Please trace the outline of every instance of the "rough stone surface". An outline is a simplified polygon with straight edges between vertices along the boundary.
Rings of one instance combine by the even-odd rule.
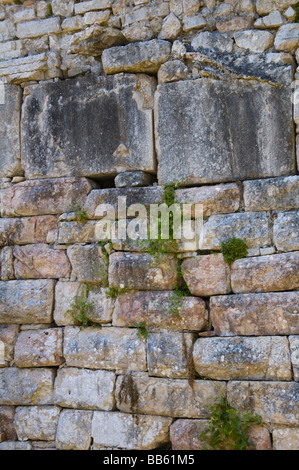
[[[228,380],[238,379],[259,380],[292,380],[289,344],[286,337],[259,337],[257,338],[235,337],[233,338],[201,338],[197,340],[194,346],[193,355],[195,368],[199,375],[213,379]]]
[[[58,328],[51,328],[47,329],[20,331],[15,347],[15,365],[18,367],[41,367],[58,366],[63,362],[62,353],[62,343],[63,335],[62,329]]]
[[[215,49],[222,53],[227,52],[231,53],[233,50],[233,41],[229,35],[206,31],[205,31],[198,34],[192,39],[191,44],[192,48],[196,51],[199,51],[203,49],[210,50],[214,51]]]
[[[299,384],[295,382],[278,382],[262,381],[258,382],[250,381],[232,381],[228,383],[227,392],[227,397],[231,406],[242,412],[258,413],[262,418],[264,423],[270,422],[273,424],[292,425],[296,425],[298,421],[299,406],[298,404],[299,396],[298,392]]]
[[[117,188],[128,187],[138,187],[147,186],[151,185],[154,179],[154,178],[151,174],[140,171],[133,171],[129,172],[123,172],[119,174],[116,176],[114,181]]]
[[[127,288],[141,290],[170,290],[176,287],[179,281],[179,277],[177,271],[177,261],[176,257],[170,254],[158,263],[150,254],[128,253],[114,253],[110,255],[109,272],[109,286],[116,287],[122,285]]]
[[[160,65],[165,62],[169,58],[171,51],[171,43],[163,40],[156,40],[134,43],[123,46],[115,47],[107,49],[103,52],[102,59],[104,70],[106,74],[112,74],[121,72],[134,73],[156,73]]]
[[[0,323],[5,323],[10,324],[15,323],[19,324],[26,323],[51,323],[52,319],[52,312],[54,289],[54,280],[35,280],[15,281],[13,280],[8,282],[0,282]]]
[[[34,279],[47,278],[66,278],[70,275],[71,266],[68,258],[65,252],[53,249],[46,244],[37,244],[33,245],[18,246],[14,248],[14,254],[15,260],[14,264],[16,279],[26,279],[30,278]]]
[[[299,177],[296,175],[280,178],[273,178],[260,180],[244,181],[244,195],[245,211],[251,211],[276,210],[286,210],[299,208]]]
[[[6,217],[35,216],[47,214],[57,214],[67,212],[73,209],[75,205],[79,206],[84,204],[87,195],[95,185],[86,178],[61,178],[53,179],[49,178],[41,181],[25,181],[12,186],[12,184],[2,190],[2,217]]]
[[[82,410],[62,410],[59,418],[56,439],[56,448],[62,450],[88,450],[91,442],[91,424],[93,415],[92,411]]]
[[[299,335],[295,336],[291,335],[293,336],[289,336],[290,347],[291,355],[291,361],[293,370],[294,380],[298,382],[299,382]]]
[[[299,252],[292,252],[266,256],[262,256],[255,258],[245,258],[234,262],[231,268],[231,277],[232,289],[234,293],[278,291],[293,290],[298,289],[299,285],[299,276],[298,272],[299,258]]]
[[[211,321],[217,336],[231,336],[240,335],[249,336],[282,335],[299,334],[299,325],[298,320],[299,310],[298,306],[299,302],[299,296],[298,292],[273,292],[269,293],[238,294],[231,296],[215,296],[210,299],[210,311]]]
[[[53,384],[55,371],[52,369],[20,369],[16,367],[8,367],[0,370],[0,405],[43,405],[52,404],[53,400]]]
[[[23,144],[22,155],[27,178],[43,178],[67,176],[86,176],[95,177],[112,176],[122,171],[139,170],[151,172],[155,170],[152,133],[152,111],[144,104],[146,93],[142,88],[144,82],[149,83],[148,79],[131,75],[119,75],[111,77],[84,77],[52,83],[48,83],[32,87],[25,99],[22,122],[22,140]],[[152,93],[150,84],[147,92]]]
[[[162,64],[158,72],[158,81],[159,83],[170,82],[186,79],[188,75],[188,69],[184,63],[182,61],[175,59],[176,60],[171,60],[166,62]]]
[[[22,22],[17,24],[17,28],[16,33],[17,37],[21,39],[26,38],[32,38],[42,36],[46,30],[48,34],[54,34],[60,32],[60,19],[57,17],[53,17],[51,18],[45,19],[42,21],[38,20]]]
[[[29,244],[38,243],[55,242],[57,237],[57,230],[58,226],[56,218],[53,216],[37,216],[39,217],[19,218],[4,218],[0,219],[0,245]]]
[[[186,296],[179,298],[175,293],[166,291],[146,292],[130,292],[120,295],[116,301],[113,316],[113,325],[118,326],[134,327],[138,323],[145,323],[149,327],[159,327],[180,330],[195,330],[200,331],[205,329],[208,325],[208,314],[205,303],[202,299],[190,296]]]
[[[163,329],[154,333],[150,333],[147,342],[147,358],[149,375],[153,376],[175,378],[188,378],[188,366],[190,354],[192,354],[192,350],[193,344],[196,338],[194,333],[186,333],[164,330]]]
[[[3,85],[1,81],[0,100],[0,177],[7,176],[13,176],[18,173],[21,167],[20,162],[20,147],[19,124],[21,109],[21,91],[20,87],[8,84]]]
[[[6,281],[15,279],[14,273],[13,262],[13,247],[10,247],[6,246],[1,250],[0,259],[1,281]]]
[[[279,28],[278,32],[275,38],[274,45],[277,51],[292,51],[299,46],[299,25],[296,23],[291,23],[283,25]]]
[[[282,450],[286,451],[291,450],[299,450],[298,439],[299,427],[293,428],[277,428],[273,429],[273,434],[272,432],[273,440],[273,449],[276,450],[282,451]]]
[[[16,430],[15,429],[14,420],[15,408],[11,406],[0,406],[0,426],[1,432],[3,432],[7,441],[13,441],[17,440]]]
[[[13,360],[15,343],[17,338],[18,333],[18,329],[19,329],[17,325],[0,325],[0,345],[2,345],[0,357],[0,367],[4,367],[9,365],[9,362]]]
[[[196,380],[193,384],[193,388],[188,384],[188,380],[181,380],[175,381],[164,378],[157,378],[145,376],[139,376],[133,378],[138,395],[138,401],[135,407],[138,413],[156,415],[178,417],[203,418],[208,418],[211,414],[211,406],[220,399],[222,393],[225,393],[225,383],[221,382],[204,381]],[[127,413],[131,411],[131,404],[130,400],[124,401],[120,393],[123,377],[119,376],[116,383],[117,408]]]
[[[95,411],[93,416],[92,427],[92,434],[95,444],[110,448],[118,448],[136,450],[147,450],[154,449],[168,442],[169,438],[169,428],[172,422],[171,418],[152,416],[139,416],[138,421],[131,415],[124,413],[117,412],[111,413],[107,412]],[[101,432],[105,428],[105,433]]]
[[[198,256],[183,260],[182,267],[182,271],[184,279],[191,293],[197,296],[209,296],[219,294],[230,293],[230,271],[228,265],[226,264],[222,254],[211,254],[213,255]]]
[[[146,370],[146,359],[145,342],[143,338],[138,338],[137,333],[137,329],[121,328],[115,328],[111,327],[99,329],[92,327],[83,328],[67,326],[65,329],[64,342],[64,355],[67,365],[73,367],[83,367],[93,369],[97,369],[102,368],[110,370],[120,369],[141,370]]]
[[[299,250],[299,211],[290,211],[292,212],[279,213],[277,217],[274,222],[273,233],[273,240],[276,247],[278,251],[292,251]]]
[[[15,426],[19,441],[36,440],[54,440],[55,438],[60,409],[59,407],[53,406],[29,406],[24,407],[17,407],[15,414]]]
[[[107,267],[101,247],[94,245],[87,245],[83,246],[79,245],[73,245],[66,250],[72,267],[72,273],[71,278],[80,282],[84,282],[97,283],[102,286],[107,284]]]
[[[240,31],[234,34],[234,36],[237,46],[243,48],[248,49],[252,52],[259,53],[263,53],[273,45],[274,41],[274,35],[267,31],[262,31],[250,30],[248,31]]]
[[[260,83],[256,81],[236,80],[222,81],[205,78],[191,81],[183,81],[159,85],[156,94],[155,117],[156,121],[156,141],[159,164],[159,181],[161,185],[176,180],[190,184],[197,184],[230,181],[234,180],[276,176],[294,173],[294,158],[291,103],[289,92],[284,86],[278,88],[266,83]],[[257,137],[258,128],[264,137],[261,141]],[[211,128],[218,131],[211,134]],[[236,120],[240,124],[235,126]]]
[[[248,248],[261,247],[270,244],[270,235],[268,225],[268,221],[266,213],[262,212],[247,212],[243,213],[229,214],[212,215],[204,225],[203,230],[203,240],[202,249],[213,250],[221,249],[221,242],[233,237],[241,238],[246,241]]]
[[[61,406],[70,408],[93,409],[111,410],[114,406],[114,393],[115,373],[103,370],[88,370],[73,368],[64,368],[58,371],[54,386],[54,402]]]

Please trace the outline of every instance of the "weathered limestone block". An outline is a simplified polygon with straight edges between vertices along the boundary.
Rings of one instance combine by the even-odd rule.
[[[293,336],[289,336],[290,347],[291,355],[291,361],[293,370],[294,378],[295,381],[299,382],[299,335],[295,336],[291,335]]]
[[[234,293],[278,291],[294,290],[299,288],[299,252],[286,253],[242,259],[234,262],[231,268],[231,277],[232,289]]]
[[[182,271],[184,279],[191,293],[198,296],[209,296],[224,293],[230,293],[230,270],[224,259],[222,254],[210,254],[212,255],[197,256],[183,260],[182,267]]]
[[[289,344],[287,337],[261,337],[207,338],[200,338],[195,343],[193,352],[193,356],[195,368],[199,375],[218,380],[246,379],[251,380],[291,380],[292,378]]]
[[[97,221],[76,222],[78,221],[64,221],[59,224],[58,238],[57,240],[59,244],[89,243],[96,243],[99,239],[97,235]]]
[[[37,216],[47,214],[60,214],[72,210],[76,205],[83,206],[87,196],[95,185],[93,182],[85,178],[62,178],[52,179],[48,179],[33,181],[26,181],[16,184],[12,184],[2,190],[2,217]]]
[[[85,282],[96,283],[101,286],[107,285],[107,269],[106,260],[100,247],[96,245],[73,245],[67,249],[67,254],[70,260],[72,267],[72,280],[77,280],[80,282]]]
[[[32,450],[32,447],[31,443],[23,442],[5,441],[0,443],[0,450],[18,451]]]
[[[104,50],[102,56],[102,61],[105,73],[108,74],[113,74],[121,72],[134,73],[156,73],[162,63],[166,62],[170,56],[171,50],[171,44],[170,42],[158,39],[152,39],[154,40],[144,42],[132,43],[125,46],[119,46]]]
[[[274,222],[273,233],[273,240],[276,247],[279,251],[292,251],[299,250],[299,211],[290,211],[292,212],[279,213],[277,217]]]
[[[0,323],[8,324],[39,323],[51,323],[52,319],[52,310],[54,294],[54,280],[11,280],[13,281],[0,282]]]
[[[13,247],[9,247],[7,246],[2,248],[0,255],[0,260],[1,280],[3,281],[12,280],[16,277],[14,276],[13,257]]]
[[[62,16],[62,17],[71,15],[73,12],[74,7],[74,3],[73,1],[65,0],[52,0],[51,4],[52,6],[53,14],[59,16],[57,15]]]
[[[269,422],[273,424],[294,425],[298,424],[299,406],[299,384],[295,382],[276,382],[264,381],[260,382],[250,381],[230,381],[227,387],[227,394],[228,402],[239,411],[255,413],[259,414],[262,418],[264,423]]]
[[[154,178],[152,174],[146,173],[142,171],[127,171],[129,172],[124,172],[120,173],[116,176],[114,181],[116,188],[129,187],[139,187],[148,186],[152,184],[154,180]]]
[[[278,210],[287,210],[299,208],[299,176],[295,175],[281,178],[272,178],[259,180],[245,181],[244,184],[244,195],[245,211],[251,211]]]
[[[192,39],[191,44],[192,48],[196,51],[199,51],[203,49],[212,50],[212,51],[216,50],[223,53],[226,52],[232,53],[233,49],[233,41],[228,34],[222,34],[215,32],[204,31],[198,34]]]
[[[16,246],[14,249],[15,263],[14,261],[15,274],[17,279],[25,279],[31,278],[35,279],[46,278],[66,278],[70,275],[71,266],[68,258],[65,252],[61,250],[56,250],[50,247],[46,244],[37,244],[33,245]]]
[[[17,339],[15,347],[15,365],[18,367],[41,367],[58,366],[63,362],[62,353],[62,349],[63,333],[61,328],[51,328],[47,329],[42,329],[21,331]]]
[[[60,17],[52,17],[46,19],[21,22],[17,24],[16,32],[16,36],[21,39],[26,38],[32,38],[41,36],[45,34],[45,33],[50,34],[60,33]]]
[[[162,260],[156,261],[150,254],[134,253],[112,253],[110,256],[109,271],[109,286],[116,287],[122,285],[131,289],[144,290],[170,290],[178,286],[180,278],[177,269],[177,258],[171,254],[167,254]]]
[[[299,450],[298,437],[299,429],[298,427],[292,428],[285,427],[281,428],[274,428],[272,433],[273,439],[273,449],[281,451],[284,450]]]
[[[60,450],[88,450],[91,443],[91,428],[93,412],[92,411],[80,410],[62,410],[59,417],[56,438],[56,448]]]
[[[186,65],[181,61],[177,59],[172,60],[168,61],[161,65],[158,72],[158,82],[160,83],[171,82],[186,79],[188,76],[188,69]]]
[[[20,153],[20,139],[19,132],[21,112],[21,88],[15,85],[3,84],[1,81],[0,96],[0,177],[16,175],[21,168]]]
[[[138,338],[136,329],[108,327],[100,329],[92,327],[83,328],[67,326],[65,329],[64,342],[64,355],[67,365],[73,367],[83,367],[93,369],[97,369],[102,368],[110,370],[120,369],[141,370],[146,370],[146,357],[145,342],[142,338]]]
[[[29,244],[40,243],[55,242],[57,237],[58,225],[56,217],[52,216],[36,216],[38,217],[20,218],[0,218],[0,246],[20,244],[24,245]]]
[[[104,370],[94,370],[71,368],[63,368],[58,371],[54,386],[54,402],[62,407],[74,408],[112,410],[114,406],[114,395],[115,373]]]
[[[20,369],[16,367],[8,367],[0,370],[0,405],[43,405],[52,404],[53,400],[53,386],[55,370],[53,369]]]
[[[101,25],[106,23],[109,19],[110,15],[110,10],[105,10],[103,11],[91,12],[87,12],[84,16],[84,21],[86,25],[90,25],[97,24]]]
[[[286,23],[286,20],[284,16],[277,10],[272,12],[268,15],[257,19],[254,24],[255,28],[262,29],[273,28],[277,28],[281,26]]]
[[[244,213],[212,215],[206,223],[204,223],[203,232],[203,240],[202,249],[213,250],[221,248],[221,242],[227,240],[232,237],[240,238],[246,241],[248,248],[258,247],[262,247],[270,244],[270,237],[266,213],[262,212],[244,212]]]
[[[293,5],[296,3],[295,0],[257,0],[256,5],[257,12],[261,15],[267,14],[277,9],[283,9],[287,8],[291,5]]]
[[[218,19],[217,23],[216,21],[216,26],[217,30],[221,33],[231,33],[237,31],[251,29],[253,25],[253,17],[237,16],[230,17],[228,18]]]
[[[209,407],[219,400],[221,396],[225,391],[226,384],[220,381],[216,383],[209,381],[196,380],[191,388],[188,383],[188,380],[174,380],[163,378],[155,378],[144,375],[133,378],[138,400],[134,407],[137,413],[175,417],[208,418],[211,414],[211,410]],[[121,392],[122,388],[123,376],[119,376],[116,383],[116,392],[117,408],[122,411],[130,413],[132,404],[130,399],[125,400]]]
[[[206,431],[208,424],[208,420],[177,419],[170,427],[170,438],[173,450],[202,450],[208,445],[203,440],[199,438],[199,434]],[[258,450],[272,450],[270,433],[265,426],[254,425],[247,429],[248,436],[248,440],[251,446],[251,449]],[[221,446],[221,450],[224,450]]]
[[[235,183],[230,183],[226,184],[221,184],[213,186],[205,186],[190,188],[179,189],[175,191],[175,199],[181,204],[203,204],[203,216],[207,217],[213,214],[219,214],[232,213],[238,211],[240,206],[240,187]],[[191,212],[193,218],[195,215],[195,207],[193,205]]]
[[[129,75],[80,77],[69,81],[49,82],[31,87],[30,92],[25,99],[23,108],[22,129],[22,155],[27,178],[43,178],[67,176],[87,176],[94,177],[113,176],[122,171],[138,170],[151,172],[155,170],[152,130],[152,111],[145,102],[148,97],[148,93],[152,94],[151,85],[152,81],[148,77]]]
[[[278,31],[275,38],[274,45],[277,51],[288,51],[292,52],[298,47],[299,43],[299,27],[297,23],[290,23],[281,26]]]
[[[0,356],[0,367],[4,367],[9,366],[9,362],[13,360],[14,350],[15,343],[17,338],[18,332],[19,329],[17,325],[0,325],[0,348],[2,346]],[[1,424],[1,419],[0,422]]]
[[[174,292],[160,291],[152,292],[146,291],[142,292],[130,292],[120,295],[116,301],[113,316],[113,325],[122,327],[124,326],[133,327],[138,323],[144,322],[149,327],[159,327],[171,329],[200,331],[205,329],[208,325],[208,312],[204,301],[199,298],[188,296],[180,298]]]
[[[0,406],[0,428],[1,430],[5,435],[7,441],[13,441],[17,440],[17,437],[15,429],[14,422],[15,407],[9,406]]]
[[[268,293],[238,294],[231,296],[215,296],[210,299],[210,313],[211,321],[217,336],[229,336],[242,335],[246,336],[281,335],[294,335],[299,334],[299,292],[272,292]]]
[[[100,219],[106,216],[104,208],[104,205],[111,205],[114,211],[113,218],[125,219],[127,214],[119,214],[120,205],[119,202],[119,198],[126,198],[126,205],[127,209],[133,204],[139,203],[145,206],[147,210],[149,209],[151,204],[162,204],[162,196],[163,192],[161,187],[142,187],[138,188],[118,188],[96,189],[92,191],[86,199],[85,208],[90,219]],[[108,213],[106,217],[110,217]],[[128,213],[127,217],[129,217]]]
[[[258,53],[263,53],[273,45],[274,41],[274,35],[267,31],[247,30],[249,31],[239,31],[234,34],[234,38],[238,47],[250,50],[251,52]]]
[[[188,378],[189,374],[188,369],[189,358],[192,353],[193,344],[196,338],[195,333],[184,333],[173,331],[163,330],[163,329],[151,334],[150,332],[147,343],[147,351],[148,371],[150,376],[154,376],[170,378]]]
[[[69,43],[68,54],[77,54],[88,57],[99,57],[105,49],[125,44],[126,40],[119,27],[112,27],[104,25],[93,25],[85,29],[74,34],[71,38]]]
[[[95,411],[93,415],[92,426],[92,435],[94,444],[104,446],[110,448],[116,448],[136,450],[148,450],[157,448],[169,441],[169,428],[173,419],[159,416],[139,416],[137,422],[135,417],[126,413],[116,412],[112,413],[108,412]]]
[[[78,282],[70,282],[58,281],[55,287],[55,300],[54,315],[53,313],[55,323],[59,326],[68,325],[74,324],[74,320],[70,312],[71,306],[74,301],[76,296],[82,296],[82,284]]]
[[[28,406],[24,407],[22,406],[16,408],[15,415],[15,426],[19,441],[36,440],[54,440],[55,438],[58,421],[60,410],[60,408],[55,406]]]
[[[0,62],[0,75],[9,81],[14,84],[19,84],[25,81],[34,80],[43,80],[50,77],[48,75],[49,70],[49,66],[48,61],[49,57],[44,51],[42,53],[14,59],[4,61]],[[59,72],[58,74],[55,76],[59,76]]]
[[[189,185],[285,175],[295,173],[294,158],[291,99],[289,88],[272,86],[268,83],[262,83],[255,80],[216,80],[205,78],[199,79],[160,84],[155,94],[156,142],[159,164],[158,178],[161,185],[175,180],[182,181]],[[263,134],[264,138],[259,140],[257,130]]]
[[[83,14],[89,11],[92,11],[106,9],[111,7],[112,5],[112,0],[91,0],[79,3],[78,3],[74,5],[75,13],[76,15]]]

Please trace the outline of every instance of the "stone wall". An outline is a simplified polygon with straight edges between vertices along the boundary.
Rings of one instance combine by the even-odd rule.
[[[21,1],[0,1],[0,166],[1,190],[0,247],[0,449],[147,449],[201,450],[204,444],[198,435],[208,426],[212,406],[224,396],[237,411],[259,413],[263,424],[252,426],[247,433],[252,447],[262,450],[298,449],[299,417],[299,242],[298,233],[299,179],[296,146],[299,119],[297,67],[299,38],[295,1],[289,0],[187,0],[159,0]],[[101,203],[117,209],[118,198],[126,197],[127,205],[142,204],[147,208],[165,201],[165,188],[175,182],[174,200],[181,204],[203,204],[203,240],[199,249],[195,239],[181,240],[160,257],[145,243],[117,237],[104,244],[98,241],[97,228],[103,216],[97,209]],[[220,245],[233,236],[245,240],[249,251],[230,265],[224,258]],[[134,215],[117,213],[117,223],[127,226]],[[81,322],[70,312],[88,310],[88,321],[81,315]]]

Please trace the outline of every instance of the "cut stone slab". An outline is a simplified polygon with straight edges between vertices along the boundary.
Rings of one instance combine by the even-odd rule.
[[[80,206],[84,204],[87,196],[95,186],[95,183],[85,178],[58,178],[56,179],[46,179],[34,181],[26,181],[16,184],[10,184],[2,190],[2,217],[38,216],[48,214],[61,214],[73,210],[75,205]]]
[[[103,67],[106,74],[113,74],[121,72],[134,73],[156,73],[162,63],[166,62],[170,56],[171,52],[171,43],[167,41],[158,39],[154,39],[150,41],[132,43],[125,46],[112,47],[103,51],[102,58]]]
[[[234,38],[238,47],[250,50],[251,52],[258,53],[263,53],[273,45],[274,41],[274,35],[267,31],[250,30],[248,31],[239,31],[234,34]]]
[[[161,185],[177,180],[189,185],[278,176],[295,173],[295,161],[291,98],[289,87],[278,87],[255,80],[217,80],[203,78],[162,84],[158,86],[155,96],[155,122],[156,144],[159,164],[158,179]],[[261,133],[264,139],[258,138]]]
[[[285,337],[235,337],[233,338],[200,338],[195,343],[193,351],[194,366],[198,374],[211,379],[224,380],[242,379],[255,380],[291,380],[292,378],[290,355],[288,339]]]
[[[31,87],[23,106],[22,131],[22,157],[26,175],[28,179],[68,176],[84,176],[95,177],[114,176],[119,172],[135,170],[151,172],[155,171],[155,163],[152,130],[153,121],[152,112],[147,103],[149,96],[153,94],[151,80],[147,77],[127,74],[112,77],[102,76],[83,77],[55,82],[49,82]]]
[[[21,169],[20,150],[20,129],[21,107],[21,99],[22,95],[20,86],[4,84],[1,81],[0,86],[0,177],[17,175]]]
[[[274,178],[258,180],[246,181],[244,183],[244,195],[245,211],[251,211],[282,210],[287,210],[299,208],[299,176],[297,175],[280,178]]]
[[[138,393],[138,400],[135,407],[136,413],[174,417],[207,418],[211,416],[211,410],[209,407],[217,402],[225,392],[226,384],[220,381],[215,382],[202,380],[195,380],[191,389],[186,379],[177,380],[164,378],[149,377],[145,375],[132,378]],[[131,405],[130,400],[123,400],[122,394],[120,394],[122,382],[124,376],[119,376],[116,383],[116,397],[118,409],[127,413],[131,413]]]
[[[68,278],[71,270],[71,266],[68,258],[65,252],[61,250],[56,250],[45,244],[30,244],[32,245],[16,246],[14,249],[15,263],[14,261],[15,274],[17,279],[25,279],[31,278],[35,279],[46,278]]]
[[[20,218],[0,218],[0,246],[9,245],[43,243],[55,241],[57,237],[58,225],[56,217],[52,216],[36,216],[38,217]]]
[[[289,51],[291,52],[298,48],[299,42],[299,25],[296,23],[290,23],[281,26],[278,31],[275,38],[274,44],[276,51]]]
[[[24,324],[28,323],[33,324],[48,323],[52,323],[52,311],[54,296],[54,280],[14,280],[10,281],[0,281],[0,323],[9,324]]]
[[[299,383],[295,382],[261,381],[229,381],[227,388],[227,397],[229,404],[241,412],[249,412],[260,415],[264,423],[278,424],[295,426],[298,424],[299,412]]]
[[[278,251],[284,251],[282,252],[299,250],[299,211],[289,211],[291,212],[279,213],[274,222],[273,233],[273,240],[276,247]]]
[[[41,36],[45,34],[45,30],[49,34],[54,34],[60,32],[60,17],[52,17],[47,19],[22,22],[17,24],[16,35],[19,39],[29,38],[33,38]]]
[[[93,369],[103,368],[108,370],[123,369],[137,370],[142,371],[146,369],[146,357],[145,342],[143,338],[138,338],[137,333],[137,329],[107,327],[100,329],[93,327],[86,327],[84,328],[67,326],[65,329],[64,344],[64,355],[67,365],[73,367],[81,367]]]
[[[148,450],[157,448],[169,441],[169,428],[173,419],[159,416],[139,416],[137,421],[135,417],[126,413],[117,412],[111,413],[107,412],[95,411],[93,415],[92,426],[92,436],[95,444],[110,448],[117,448],[135,450]]]
[[[227,296],[215,296],[210,299],[210,311],[211,321],[217,336],[233,336],[237,335],[252,336],[296,335],[299,334],[299,292],[272,292],[268,293],[238,294]]]
[[[77,280],[80,282],[85,282],[96,283],[100,286],[107,286],[107,274],[108,270],[105,257],[104,256],[102,248],[96,245],[73,245],[68,248],[67,252],[72,268],[72,280]]]
[[[122,286],[130,289],[145,290],[171,290],[178,286],[180,279],[177,269],[178,259],[173,255],[168,253],[162,260],[158,262],[150,254],[136,253],[113,253],[110,255],[109,270],[109,286],[114,287]]]
[[[113,372],[102,370],[94,370],[71,368],[63,368],[58,371],[54,386],[54,402],[61,406],[71,408],[92,409],[111,410],[114,406],[114,393],[115,375]]]
[[[62,350],[62,344],[63,338],[62,333],[62,329],[58,328],[49,328],[47,329],[29,330],[21,331],[16,342],[14,355],[15,359],[15,365],[18,367],[43,367],[58,366],[63,363]]]
[[[60,450],[88,450],[91,443],[91,426],[93,413],[92,411],[82,410],[62,410],[59,417],[56,438],[56,448]]]
[[[117,188],[128,187],[136,187],[149,186],[153,183],[154,179],[154,176],[148,173],[147,173],[140,171],[133,171],[129,172],[123,172],[117,175],[114,181]]]
[[[16,367],[7,367],[0,370],[0,405],[45,405],[53,403],[53,386],[55,370],[47,368],[43,369],[20,369]]]
[[[47,441],[55,439],[60,409],[59,407],[53,406],[30,406],[16,408],[15,417],[15,426],[19,441],[36,440],[42,440]]]
[[[134,327],[138,323],[144,322],[149,327],[157,327],[181,330],[187,330],[200,331],[205,329],[208,325],[208,312],[204,301],[199,298],[188,296],[179,299],[174,292],[161,291],[153,292],[147,291],[136,292],[130,292],[120,295],[116,302],[113,317],[113,326],[119,326]]]
[[[191,293],[198,296],[210,296],[212,295],[229,293],[231,289],[230,286],[230,270],[224,259],[222,254],[210,254],[212,255],[197,256],[183,260],[182,265],[182,271],[184,279]]]
[[[234,293],[258,292],[296,290],[299,286],[299,251],[295,252],[264,256],[248,258],[244,258],[233,263],[231,269],[231,277],[232,289]]]
[[[231,53],[233,50],[233,41],[229,35],[213,32],[205,31],[198,34],[192,39],[191,44],[192,48],[196,51],[200,51],[203,49],[217,51],[222,53],[227,52]]]

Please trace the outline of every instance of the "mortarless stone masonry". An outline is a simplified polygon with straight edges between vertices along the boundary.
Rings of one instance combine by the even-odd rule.
[[[296,0],[201,0],[100,0],[4,1],[0,3],[0,450],[58,449],[63,450],[202,450],[206,444],[199,434],[207,430],[213,406],[223,397],[240,412],[259,413],[263,422],[248,429],[248,441],[255,450],[298,450],[299,310],[298,303],[299,115],[298,92],[299,26],[296,20]],[[191,218],[196,218],[195,204],[202,204],[202,246],[197,246],[195,237],[162,246],[128,236],[98,241],[98,223],[107,221],[128,227],[138,215],[144,223],[154,204],[189,204]],[[233,237],[245,239],[249,253],[229,264],[221,252],[221,243]],[[119,201],[125,201],[129,212],[119,211]]]

